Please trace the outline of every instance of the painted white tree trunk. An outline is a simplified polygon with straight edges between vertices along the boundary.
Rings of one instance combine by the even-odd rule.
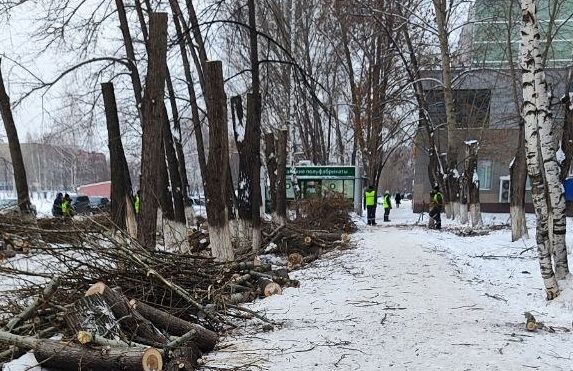
[[[461,203],[459,201],[456,201],[452,202],[452,219],[457,220],[459,221],[460,215],[459,216],[460,212]]]
[[[470,218],[471,226],[475,228],[481,228],[483,225],[483,223],[481,215],[481,208],[480,203],[474,203],[476,204],[471,204],[469,205],[470,211]]]
[[[525,123],[525,134],[527,166],[532,185],[532,197],[537,218],[537,233],[536,238],[540,267],[548,299],[552,299],[559,295],[559,287],[553,270],[549,236],[548,221],[549,204],[545,198],[545,186],[542,171],[547,170],[542,167],[543,159],[542,153],[551,153],[546,149],[541,149],[543,143],[547,143],[547,138],[540,138],[550,134],[546,131],[541,132],[540,126],[548,124],[546,120],[552,120],[548,107],[547,93],[539,48],[539,34],[536,17],[536,0],[521,0],[523,22],[521,30],[521,58],[523,99],[522,113]],[[553,184],[550,192],[555,192]],[[551,173],[545,175],[552,177]]]
[[[529,238],[526,222],[524,208],[517,206],[510,206],[511,223],[512,231],[512,236],[519,236],[522,237]],[[513,238],[511,240],[515,241]]]
[[[164,219],[163,232],[165,249],[168,251],[178,252],[182,252],[187,253],[190,249],[187,232],[187,226],[183,223],[168,219]]]
[[[453,203],[449,202],[445,204],[445,213],[447,218],[450,219],[451,219],[453,214],[452,209],[452,204]]]
[[[468,211],[467,204],[460,202],[459,203],[459,221],[461,224],[465,224],[468,223]]]
[[[212,254],[216,261],[234,261],[234,253],[232,249],[225,248],[228,246],[231,246],[231,232],[228,222],[223,227],[219,227],[209,226],[209,237]]]

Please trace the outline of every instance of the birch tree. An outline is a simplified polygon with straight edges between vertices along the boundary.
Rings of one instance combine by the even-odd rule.
[[[552,115],[549,105],[548,91],[543,66],[543,59],[539,44],[540,37],[537,16],[536,0],[522,0],[521,5],[522,14],[521,41],[521,59],[523,98],[522,112],[525,123],[525,137],[528,173],[532,183],[532,196],[537,218],[536,239],[541,272],[547,295],[547,299],[552,300],[560,294],[557,279],[564,279],[569,273],[565,240],[565,209],[564,190],[559,178],[560,170],[556,155],[556,145]]]

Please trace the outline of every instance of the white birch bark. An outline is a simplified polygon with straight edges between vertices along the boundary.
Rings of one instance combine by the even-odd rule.
[[[536,17],[536,5],[535,0],[522,0],[521,4],[523,21],[521,31],[521,58],[523,99],[522,113],[525,123],[525,135],[526,153],[528,173],[532,183],[532,197],[537,218],[536,241],[541,272],[548,299],[552,299],[559,295],[559,287],[553,270],[548,225],[548,203],[545,197],[545,186],[542,171],[543,160],[541,146],[542,142],[539,124],[544,122],[547,118],[547,114],[542,111],[547,109],[547,94],[546,87],[538,85],[544,80],[541,64],[541,57],[539,47],[539,34]],[[543,135],[548,135],[544,131]]]

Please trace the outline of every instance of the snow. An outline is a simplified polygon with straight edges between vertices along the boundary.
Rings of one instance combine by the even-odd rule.
[[[286,288],[282,295],[256,301],[249,307],[264,312],[268,318],[279,323],[272,332],[263,332],[260,326],[245,326],[224,339],[219,351],[204,356],[207,366],[231,368],[248,365],[245,370],[426,370],[474,370],[571,369],[571,335],[560,328],[571,329],[571,313],[573,297],[573,281],[562,282],[563,295],[551,302],[546,301],[536,257],[534,239],[510,242],[511,231],[507,229],[492,231],[485,236],[461,237],[451,232],[460,227],[444,217],[442,231],[429,230],[421,225],[427,223],[427,217],[412,213],[409,200],[400,208],[391,210],[389,223],[382,222],[380,212],[377,226],[370,227],[360,220],[360,231],[353,236],[358,245],[355,249],[332,252],[302,270],[293,272],[292,276],[301,282],[300,288]],[[529,311],[541,322],[556,328],[555,334],[541,330],[534,333],[525,331],[524,311]],[[508,222],[509,214],[483,214],[484,224],[496,225]],[[530,234],[534,238],[532,215],[528,215]]]
[[[556,157],[558,162],[561,163],[565,160],[566,156],[561,147],[560,147],[556,153]]]
[[[468,140],[464,142],[466,145],[470,145],[478,143],[478,141],[476,140]]]
[[[292,278],[300,279],[301,287],[284,289],[283,294],[256,301],[248,306],[259,311],[277,323],[273,331],[265,332],[258,320],[246,324],[223,339],[216,352],[205,355],[206,369],[283,370],[307,370],[320,371],[343,370],[518,370],[529,369],[552,370],[571,370],[573,341],[570,334],[573,305],[573,279],[561,282],[562,294],[551,302],[546,301],[536,253],[534,215],[527,215],[531,238],[510,243],[511,230],[507,228],[491,228],[488,235],[461,237],[452,232],[465,228],[443,217],[443,231],[425,229],[427,214],[412,214],[410,201],[404,200],[400,208],[393,208],[390,213],[390,222],[384,224],[379,208],[377,226],[366,226],[364,219],[356,217],[360,230],[353,237],[357,248],[330,252],[303,269],[291,273]],[[543,330],[526,332],[524,315],[526,311],[532,313],[537,320],[555,328],[554,334]],[[483,214],[484,226],[506,225],[509,220],[509,214]],[[4,370],[21,371],[34,364],[28,353],[24,358],[10,363]],[[278,259],[272,255],[264,255],[260,260],[284,265],[284,259]],[[573,221],[569,220],[568,244],[573,243]]]

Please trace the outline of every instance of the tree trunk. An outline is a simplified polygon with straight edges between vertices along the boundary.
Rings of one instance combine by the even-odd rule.
[[[121,139],[120,129],[113,83],[110,82],[101,84],[106,118],[108,137],[108,145],[110,156],[111,184],[111,215],[114,225],[121,229],[126,229],[127,207],[133,207],[132,199],[132,189],[129,171]]]
[[[456,183],[458,181],[453,171],[457,172],[457,146],[455,142],[455,132],[457,128],[457,122],[454,103],[452,85],[452,78],[448,34],[448,13],[447,4],[450,4],[445,0],[432,0],[436,16],[437,29],[440,49],[442,70],[442,77],[444,100],[446,110],[448,150],[447,151],[447,164],[449,176],[448,179],[449,185],[445,187],[446,214],[452,218],[456,218],[456,211],[459,207],[458,202],[459,202]],[[448,208],[447,203],[453,203],[452,207]],[[451,215],[448,214],[448,209],[451,209]]]
[[[521,56],[523,100],[522,113],[525,123],[525,139],[528,173],[532,183],[532,196],[537,218],[537,229],[536,238],[540,268],[546,291],[547,299],[551,300],[559,295],[559,287],[553,270],[550,241],[548,201],[545,196],[545,187],[543,169],[543,159],[541,149],[542,142],[539,124],[547,119],[547,95],[544,84],[543,70],[540,63],[541,59],[539,48],[539,33],[537,24],[535,0],[522,0],[522,9],[523,21],[521,31]]]
[[[277,157],[275,143],[275,138],[273,133],[268,133],[264,135],[265,147],[265,155],[269,180],[270,206],[271,204],[270,211],[272,214],[276,213],[277,181]]]
[[[143,115],[143,106],[141,106],[143,90],[140,77],[137,66],[132,37],[131,38],[127,17],[123,0],[115,0],[120,24],[120,28],[122,35],[127,58],[130,66],[130,76],[132,84],[134,97],[135,97],[136,105],[141,125],[146,121]]]
[[[151,250],[155,249],[156,241],[158,199],[160,190],[157,176],[161,166],[161,161],[165,162],[163,152],[161,151],[163,116],[165,110],[163,100],[166,74],[167,28],[167,13],[151,13],[150,18],[149,47],[149,61],[145,95],[143,99],[144,116],[147,121],[143,126],[143,138],[141,172],[142,177],[141,181],[142,203],[138,233],[138,239],[142,245]]]
[[[31,203],[30,200],[26,172],[17,131],[11,109],[9,97],[6,92],[1,70],[0,71],[0,112],[8,141],[13,170],[16,189],[19,207],[23,214],[32,215]],[[0,62],[1,65],[1,57]]]
[[[177,0],[169,0],[173,14],[173,19],[178,39],[183,68],[191,106],[193,128],[197,149],[197,153],[200,171],[203,182],[206,178],[206,168],[207,168],[201,123],[194,84],[192,75],[191,68],[187,54],[186,43],[193,49],[193,44],[188,29],[183,30],[182,25],[186,24],[184,20]]]
[[[220,261],[229,261],[234,260],[234,254],[232,246],[228,217],[228,211],[225,203],[228,166],[229,161],[226,95],[224,88],[222,65],[221,61],[210,61],[205,64],[205,77],[207,82],[205,86],[205,98],[210,126],[209,137],[209,153],[206,178],[207,212],[209,228],[210,244],[213,256]]]
[[[278,130],[276,150],[277,154],[276,183],[276,199],[275,197],[276,204],[275,213],[273,217],[278,224],[282,225],[286,224],[287,218],[286,184],[287,184],[286,174],[287,164],[287,152],[288,130],[285,128]]]
[[[479,143],[476,141],[468,141],[466,144],[466,172],[470,213],[470,219],[472,227],[481,227],[483,223],[481,215],[480,202],[480,185],[477,173]]]
[[[260,87],[258,48],[255,0],[248,0],[250,35],[250,55],[252,90],[251,94],[252,104],[247,103],[247,125],[252,125],[252,148],[247,149],[253,152],[253,160],[251,164],[251,187],[252,191],[251,196],[252,226],[252,248],[254,252],[259,252],[262,243],[261,220],[261,185],[260,181],[261,163],[261,158],[260,154],[261,148],[261,113],[262,109]],[[252,120],[250,123],[249,118]]]
[[[168,166],[172,197],[173,197],[173,204],[175,221],[185,225],[186,221],[184,200],[186,196],[186,189],[184,184],[182,172],[185,172],[185,166],[181,165],[174,145],[174,137],[170,127],[169,119],[166,113],[165,118],[166,124],[164,130],[164,140],[165,152]],[[179,127],[179,116],[175,94],[168,68],[167,73],[166,84],[168,88],[170,104],[175,127]],[[180,158],[184,161],[183,157]]]
[[[519,136],[518,145],[515,156],[510,166],[510,212],[512,235],[512,242],[524,237],[528,238],[528,233],[525,215],[525,191],[527,179],[527,168],[525,142],[525,131],[523,119],[520,117]]]

